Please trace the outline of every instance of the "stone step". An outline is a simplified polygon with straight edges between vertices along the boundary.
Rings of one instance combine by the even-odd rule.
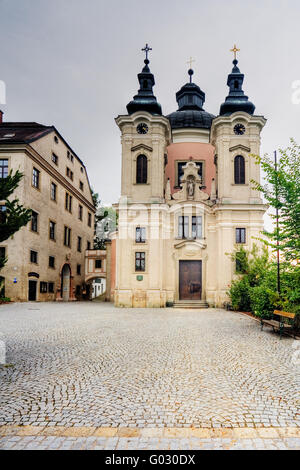
[[[180,308],[199,309],[208,308],[209,306],[206,301],[175,301],[174,304],[174,308]]]

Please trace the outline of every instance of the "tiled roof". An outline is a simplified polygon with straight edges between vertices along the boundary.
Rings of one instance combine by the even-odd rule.
[[[34,141],[42,137],[50,132],[54,131],[54,126],[45,126],[35,122],[4,122],[0,124],[0,142],[7,143],[29,143]]]

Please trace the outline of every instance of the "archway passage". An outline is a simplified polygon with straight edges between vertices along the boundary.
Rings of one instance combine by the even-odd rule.
[[[62,287],[61,289],[62,293],[62,297],[63,301],[67,301],[66,302],[70,300],[70,289],[71,277],[71,273],[70,266],[67,264],[66,263],[63,267],[61,277],[61,283]]]

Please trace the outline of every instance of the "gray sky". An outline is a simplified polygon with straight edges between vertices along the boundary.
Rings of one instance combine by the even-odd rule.
[[[109,0],[0,0],[0,80],[5,81],[7,88],[7,104],[0,106],[5,112],[5,121],[35,121],[46,124],[54,124],[86,164],[92,186],[106,203],[117,202],[120,192],[121,149],[119,131],[113,119],[118,115],[126,112],[126,106],[138,89],[137,74],[141,70],[144,54],[139,50],[148,42],[152,48],[150,68],[156,79],[155,93],[166,115],[176,109],[175,93],[187,80],[187,61],[191,55],[196,59],[194,80],[206,94],[205,110],[218,115],[220,105],[229,91],[225,82],[232,67],[232,55],[229,51],[235,42],[240,48],[239,67],[245,75],[244,90],[256,107],[256,113],[264,115],[269,121],[262,135],[262,152],[271,152],[277,147],[286,147],[291,136],[299,142],[300,106],[292,103],[292,83],[300,78],[300,63],[299,56],[300,34],[299,30],[300,2],[296,0],[237,0],[190,0],[185,2],[177,0]]]

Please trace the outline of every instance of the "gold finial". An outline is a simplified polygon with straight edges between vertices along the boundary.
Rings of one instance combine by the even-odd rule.
[[[192,63],[196,61],[191,57],[190,58],[187,62],[187,65],[188,63],[191,70],[192,67]]]
[[[238,59],[237,58],[237,52],[238,52],[241,50],[237,48],[236,43],[233,48],[234,49],[229,50],[234,53],[234,60]]]

